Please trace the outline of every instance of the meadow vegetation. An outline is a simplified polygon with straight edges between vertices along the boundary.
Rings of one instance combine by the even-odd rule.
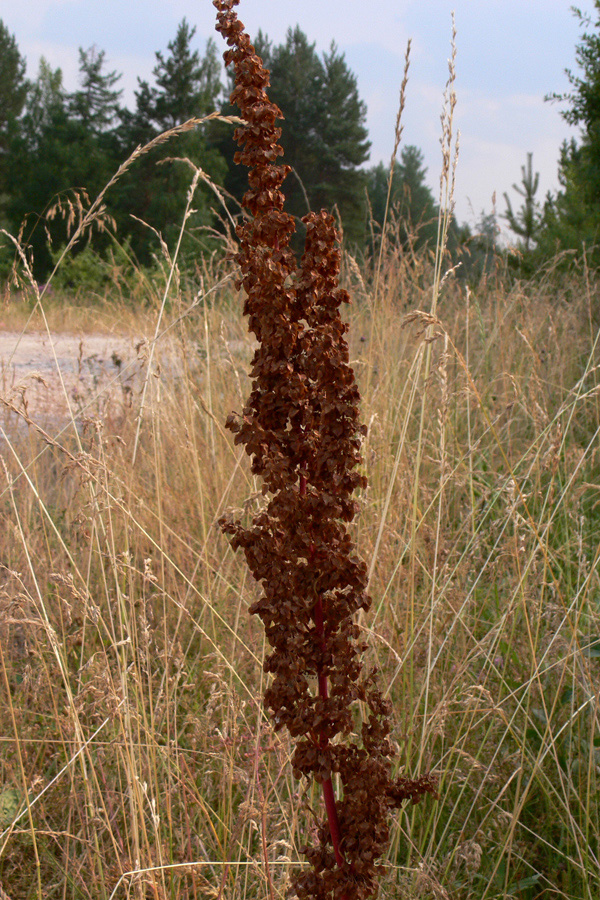
[[[227,509],[249,518],[261,508],[260,482],[224,427],[231,410],[240,411],[249,392],[249,363],[256,346],[241,315],[228,234],[217,249],[184,272],[166,248],[153,269],[128,269],[126,246],[92,305],[75,302],[63,259],[42,293],[23,262],[19,291],[6,295],[1,317],[22,330],[79,327],[143,333],[142,377],[134,392],[114,390],[110,402],[93,392],[75,401],[66,390],[71,417],[60,421],[27,411],[27,388],[0,392],[0,885],[11,900],[65,900],[283,898],[322,799],[292,777],[292,741],[274,729],[263,708],[265,640],[261,624],[247,612],[261,592],[217,525]],[[392,710],[395,774],[436,773],[440,797],[402,808],[393,819],[380,896],[418,900],[497,900],[501,898],[593,900],[600,890],[600,739],[597,683],[600,664],[599,298],[597,273],[582,260],[566,270],[560,257],[550,260],[530,280],[518,279],[504,256],[492,257],[479,273],[466,278],[457,262],[405,235],[392,213],[370,256],[342,252],[341,285],[351,293],[348,340],[367,430],[362,450],[368,485],[357,492],[359,510],[351,534],[368,566],[373,608],[358,621]],[[445,156],[447,185],[453,174]]]
[[[319,795],[303,795],[291,774],[289,740],[273,731],[262,710],[264,638],[247,609],[259,596],[242,559],[232,552],[215,522],[228,507],[256,510],[261,499],[245,457],[224,430],[225,418],[244,402],[253,343],[245,331],[228,261],[206,263],[194,291],[171,282],[169,310],[150,304],[135,317],[156,349],[146,363],[146,378],[130,405],[116,401],[104,416],[74,409],[72,423],[24,422],[24,407],[2,410],[1,534],[0,880],[11,897],[281,897]],[[469,287],[454,272],[444,280],[435,316],[430,313],[433,258],[425,251],[409,259],[393,246],[384,251],[375,295],[373,264],[343,256],[343,282],[354,298],[349,311],[351,356],[362,395],[367,485],[353,534],[369,565],[374,609],[361,623],[392,703],[399,771],[438,773],[440,799],[403,810],[395,820],[382,896],[463,898],[534,897],[592,898],[598,894],[598,668],[600,661],[598,454],[598,298],[592,272],[559,275],[550,268],[533,282],[514,282],[500,269]],[[176,336],[177,372],[161,356],[162,335]],[[111,307],[115,325],[132,314],[118,302]]]

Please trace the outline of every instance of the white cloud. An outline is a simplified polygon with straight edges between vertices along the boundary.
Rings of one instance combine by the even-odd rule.
[[[25,30],[38,28],[43,22],[48,12],[58,7],[70,4],[74,0],[29,0],[19,3],[14,0],[0,0],[0,16],[9,30],[18,34]]]

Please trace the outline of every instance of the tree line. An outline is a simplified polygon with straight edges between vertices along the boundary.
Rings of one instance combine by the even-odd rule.
[[[231,86],[225,83],[216,43],[209,38],[202,52],[194,45],[195,30],[184,18],[165,51],[157,51],[151,80],[138,79],[133,110],[122,104],[121,74],[107,69],[105,52],[95,47],[80,49],[78,89],[67,92],[61,72],[42,58],[35,78],[26,78],[26,66],[15,38],[0,19],[0,226],[19,236],[31,255],[35,276],[43,280],[50,270],[58,248],[66,241],[71,217],[102,190],[119,166],[135,149],[193,117],[201,118],[217,110],[235,114],[227,99]],[[321,55],[298,26],[278,46],[260,31],[254,44],[271,73],[270,96],[286,117],[281,140],[291,172],[286,182],[287,210],[299,221],[309,208],[332,208],[339,214],[347,244],[366,253],[373,251],[384,217],[390,179],[396,241],[414,246],[435,245],[438,207],[427,182],[423,156],[417,146],[405,146],[392,169],[382,163],[366,169],[370,151],[365,102],[360,98],[356,78],[335,44]],[[543,259],[565,249],[595,258],[600,216],[600,0],[594,0],[598,16],[595,23],[575,9],[585,31],[575,53],[582,75],[569,74],[571,92],[546,98],[567,104],[561,114],[569,123],[581,126],[582,136],[563,145],[559,165],[560,190],[540,203],[537,198],[538,179],[529,153],[520,185],[514,185],[522,204],[514,210],[507,192],[505,219],[519,246],[521,264],[533,268]],[[120,240],[141,265],[150,265],[162,239],[169,248],[175,245],[185,207],[191,171],[182,158],[208,173],[235,211],[245,188],[243,175],[232,161],[236,149],[229,126],[213,121],[161,144],[138,158],[106,194],[107,216]],[[197,192],[182,251],[182,264],[212,250],[223,222],[211,190],[203,184]],[[450,248],[469,247],[467,256],[482,255],[495,246],[495,220],[483,214],[477,234],[451,220]],[[101,252],[111,245],[113,228],[94,238]],[[11,253],[7,245],[0,252],[0,275]]]
[[[193,117],[201,118],[215,111],[235,115],[227,100],[232,85],[224,83],[220,57],[213,39],[208,39],[202,53],[194,44],[195,30],[184,18],[165,51],[157,51],[151,80],[138,79],[133,110],[122,104],[121,76],[107,67],[105,53],[95,47],[79,50],[79,87],[71,93],[65,89],[62,73],[42,58],[35,78],[29,80],[16,40],[0,20],[0,225],[18,234],[30,251],[36,276],[43,280],[66,236],[73,206],[95,197],[134,149]],[[365,169],[370,151],[365,104],[360,97],[355,76],[334,43],[322,56],[298,26],[278,46],[260,31],[254,44],[271,73],[270,94],[286,116],[282,139],[286,163],[293,168],[286,182],[287,210],[298,220],[298,246],[302,245],[301,217],[311,208],[335,209],[342,223],[345,241],[354,248],[368,249],[383,221],[390,170],[382,164]],[[107,211],[120,239],[141,265],[150,265],[161,237],[169,248],[175,244],[185,206],[191,170],[172,158],[187,159],[210,175],[237,212],[245,187],[245,178],[232,160],[236,150],[230,126],[213,121],[143,154],[117,181],[106,196]],[[394,167],[390,200],[405,228],[401,240],[419,245],[435,240],[437,207],[427,183],[422,151],[412,145],[404,148]],[[213,248],[221,224],[213,192],[202,186],[196,195],[183,250],[183,262]],[[107,234],[95,236],[95,246],[107,248],[112,238]]]

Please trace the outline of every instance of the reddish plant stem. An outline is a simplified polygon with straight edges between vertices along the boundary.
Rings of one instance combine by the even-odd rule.
[[[324,613],[322,597],[318,595],[315,605],[314,620],[322,651],[324,652],[326,647],[324,620]],[[318,677],[318,682],[319,696],[324,699],[328,699],[329,696],[327,676],[319,670]],[[311,561],[314,554],[314,550],[311,544],[310,551]]]
[[[324,801],[336,863],[341,868],[347,864],[340,848],[341,838],[335,796],[331,775],[322,782]],[[315,626],[322,650],[325,650],[325,634],[323,600],[319,594],[315,603],[314,618]],[[323,699],[329,699],[327,676],[320,670],[317,675],[319,696]],[[306,476],[300,475],[300,481],[299,492],[301,496],[306,495],[307,483]],[[322,749],[326,749],[329,743],[328,739],[323,735],[318,735],[319,744]],[[309,547],[310,561],[314,559],[314,544]]]

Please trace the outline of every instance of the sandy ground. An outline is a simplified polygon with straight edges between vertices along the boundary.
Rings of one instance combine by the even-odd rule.
[[[7,410],[7,405],[25,410],[30,417],[41,424],[62,424],[70,419],[70,408],[76,414],[94,416],[105,412],[108,405],[126,404],[139,382],[148,354],[148,345],[140,339],[102,334],[44,333],[32,332],[25,334],[0,329],[0,418],[14,414]]]

